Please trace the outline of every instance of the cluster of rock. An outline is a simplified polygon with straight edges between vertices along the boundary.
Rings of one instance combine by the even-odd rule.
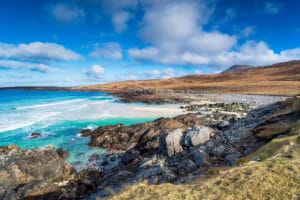
[[[179,183],[183,183],[192,180],[212,167],[228,165],[234,164],[238,158],[250,154],[266,142],[255,137],[252,130],[257,126],[258,122],[270,116],[273,111],[280,109],[280,105],[270,105],[270,106],[253,110],[245,117],[241,119],[232,121],[225,127],[216,127],[214,123],[210,124],[207,122],[203,124],[203,119],[196,114],[189,114],[183,115],[173,118],[161,118],[153,122],[127,126],[120,124],[112,126],[106,126],[100,127],[92,131],[84,130],[82,135],[86,137],[91,137],[91,141],[89,145],[96,147],[101,147],[107,149],[109,153],[97,156],[94,155],[90,166],[94,168],[98,168],[102,170],[100,189],[96,195],[101,196],[106,196],[108,191],[119,191],[124,184],[134,184],[140,181],[145,180],[152,184],[157,184],[166,182]]]
[[[79,173],[77,173],[75,169],[64,161],[64,159],[60,156],[61,150],[57,151],[51,146],[43,148],[21,150],[17,145],[9,145],[6,147],[0,147],[0,199],[8,200],[15,199],[80,199],[88,194],[89,192],[100,184],[98,176],[99,178],[102,172],[100,170],[92,169],[86,169]]]
[[[82,136],[91,138],[90,146],[106,148],[107,153],[91,156],[90,161],[86,169],[76,170],[63,160],[70,155],[61,149],[56,150],[52,147],[22,150],[17,145],[10,145],[6,147],[0,147],[0,199],[81,199],[89,195],[96,197],[107,197],[113,192],[118,192],[125,185],[135,184],[146,179],[151,184],[168,182],[179,183],[189,182],[213,167],[234,164],[238,158],[247,155],[256,150],[270,139],[284,133],[288,130],[278,129],[283,122],[289,125],[297,123],[300,116],[300,101],[297,97],[291,100],[251,110],[250,106],[233,103],[223,104],[191,105],[183,108],[195,112],[171,118],[160,118],[152,122],[126,126],[122,124],[103,126],[94,130],[82,129]],[[248,112],[246,116],[242,114]],[[259,161],[259,157],[254,159]]]
[[[184,98],[180,95],[167,93],[148,89],[134,89],[136,90],[130,89],[123,89],[125,90],[118,91],[114,91],[112,94],[118,97],[121,101],[126,102],[141,102],[149,104],[153,104],[170,103],[175,103],[186,102],[185,98]]]

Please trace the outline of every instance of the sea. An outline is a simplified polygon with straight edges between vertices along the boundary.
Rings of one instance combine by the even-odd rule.
[[[91,138],[81,136],[80,131],[85,128],[94,129],[99,126],[112,125],[120,123],[127,125],[151,121],[160,117],[169,117],[177,115],[180,111],[178,111],[178,105],[148,105],[141,103],[123,103],[116,98],[108,94],[100,92],[94,92],[39,90],[11,90],[0,90],[0,146],[15,144],[24,149],[29,148],[43,147],[50,145],[54,146],[56,149],[61,148],[70,152],[70,155],[67,160],[71,164],[80,162],[84,164],[88,162],[89,157],[94,154],[98,154],[105,153],[105,150],[101,148],[92,148],[87,145]],[[36,138],[30,137],[33,132],[41,133],[40,137]]]

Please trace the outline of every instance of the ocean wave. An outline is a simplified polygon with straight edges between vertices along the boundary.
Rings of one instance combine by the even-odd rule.
[[[31,119],[30,121],[26,121],[21,123],[15,123],[14,125],[6,127],[7,128],[0,129],[0,133],[3,132],[10,131],[22,128],[29,126],[30,126],[36,123],[44,120],[51,117],[61,114],[61,112],[54,112],[52,113],[48,113],[50,114],[37,118],[39,119]]]
[[[65,104],[77,102],[84,101],[84,99],[78,99],[74,100],[64,101],[51,103],[43,104],[39,104],[30,106],[26,106],[18,107],[15,109],[20,110],[34,108],[47,107],[52,106]]]

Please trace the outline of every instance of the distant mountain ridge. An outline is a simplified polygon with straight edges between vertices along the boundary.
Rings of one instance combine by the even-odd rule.
[[[191,75],[175,78],[156,80],[148,80],[130,81],[106,83],[74,88],[75,90],[92,91],[100,91],[112,93],[117,93],[138,90],[165,91],[193,91],[199,93],[236,93],[251,94],[286,95],[291,95],[300,94],[300,60],[295,60],[293,61],[278,63],[272,65],[255,67],[241,65],[233,66],[223,73],[217,74]]]
[[[233,72],[242,72],[247,70],[251,68],[253,68],[253,66],[247,65],[233,65],[233,66],[228,68],[225,70],[221,72],[221,74]]]

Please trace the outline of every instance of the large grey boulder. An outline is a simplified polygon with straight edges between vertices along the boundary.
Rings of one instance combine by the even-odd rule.
[[[194,127],[190,130],[188,130],[186,135],[184,139],[184,142],[186,146],[193,146],[195,147],[201,144],[203,144],[208,141],[213,134],[213,130],[211,128],[203,126],[196,126],[198,127]]]
[[[176,129],[175,131],[169,132],[165,139],[166,147],[168,156],[174,156],[174,155],[183,151],[183,149],[180,143],[181,143],[182,136],[183,134],[181,129]]]

